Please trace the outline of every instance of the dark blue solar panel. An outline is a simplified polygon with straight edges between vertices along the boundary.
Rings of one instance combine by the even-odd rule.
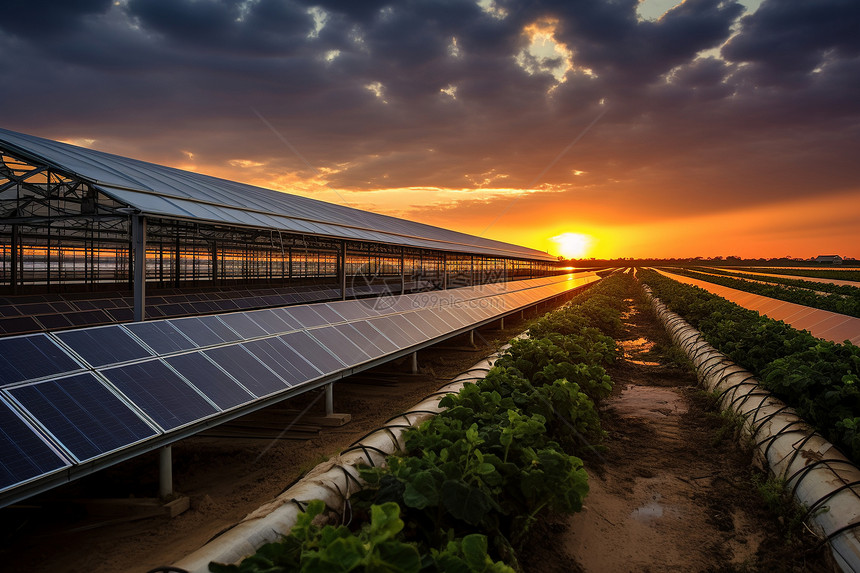
[[[299,331],[278,337],[300,355],[309,361],[324,374],[327,374],[344,369],[344,365],[315,340],[303,331]]]
[[[21,381],[83,369],[83,366],[79,364],[44,334],[36,334],[27,336],[0,339],[0,386]]]
[[[241,335],[245,339],[255,338],[269,334],[265,329],[255,322],[245,313],[232,313],[220,315],[221,320],[231,328]]]
[[[201,353],[196,352],[166,358],[165,361],[201,391],[223,410],[251,401],[254,397]]]
[[[125,324],[125,327],[145,343],[158,354],[161,355],[187,350],[195,347],[194,343],[173,327],[169,321],[163,320],[151,321]]]
[[[272,309],[265,309],[246,313],[248,317],[263,328],[267,334],[280,334],[294,330],[298,326],[295,321],[291,321],[286,317],[286,313],[280,313]]]
[[[345,334],[332,326],[309,330],[309,334],[319,341],[322,345],[334,353],[338,358],[348,366],[355,366],[369,360],[370,356],[366,353],[354,342]]]
[[[322,376],[321,372],[313,366],[296,352],[279,339],[264,339],[243,344],[248,350],[273,370],[290,385],[294,386]]]
[[[118,325],[109,326],[59,332],[54,334],[92,366],[97,367],[148,357],[152,354],[143,347]]]
[[[41,424],[81,462],[155,435],[156,431],[89,372],[73,376],[10,389],[9,393]]]
[[[203,347],[237,341],[242,338],[223,323],[215,316],[204,316],[202,317],[193,317],[171,320],[171,324],[179,330],[194,342],[196,346]]]
[[[206,400],[163,363],[159,359],[146,362],[107,370],[101,372],[134,403],[151,417],[161,428],[168,430],[206,417],[218,411]]]
[[[363,337],[385,354],[393,353],[399,349],[397,346],[370,324],[364,321],[351,323],[350,326],[356,330]],[[357,341],[361,339],[356,338]]]
[[[245,349],[239,345],[234,345],[208,350],[204,353],[213,360],[257,397],[262,397],[287,388],[286,383],[279,377]]]
[[[52,447],[15,413],[7,403],[0,398],[0,491],[70,465]]]
[[[286,313],[303,327],[305,328],[329,324],[329,321],[323,317],[312,308],[300,305],[283,309],[285,313]]]

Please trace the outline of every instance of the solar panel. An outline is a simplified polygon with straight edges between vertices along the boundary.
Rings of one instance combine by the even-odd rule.
[[[220,315],[221,320],[245,339],[255,338],[269,334],[268,332],[255,322],[245,313],[232,313]]]
[[[242,338],[223,323],[215,316],[205,316],[201,317],[193,317],[171,320],[172,325],[189,338],[199,347],[204,347],[231,342],[237,341]]]
[[[391,348],[397,349],[390,342],[386,341],[388,350],[384,350],[356,328],[356,325],[363,324],[359,322],[354,324],[341,324],[330,327],[341,333],[362,350],[372,359],[378,358],[392,351]],[[376,332],[375,337],[382,338],[380,334]],[[371,330],[375,331],[371,326],[367,325]]]
[[[312,365],[295,351],[278,338],[273,339],[263,339],[249,342],[242,345],[286,381],[291,386],[298,385],[321,376],[321,372]]]
[[[188,350],[195,347],[194,343],[172,326],[170,321],[164,320],[131,323],[123,325],[158,354],[161,355]]]
[[[370,360],[370,356],[365,352],[343,332],[332,326],[327,326],[307,331],[324,346],[336,355],[342,362],[348,366],[354,366]]]
[[[208,350],[203,352],[237,380],[257,397],[266,396],[278,391],[284,390],[287,386],[283,380],[240,345],[234,345]]]
[[[328,306],[346,319],[351,321],[358,320],[362,320],[372,316],[376,316],[379,314],[370,310],[369,309],[369,305],[352,301],[340,301],[338,302],[328,303]]]
[[[222,410],[226,410],[250,401],[255,397],[200,352],[195,352],[165,358],[165,361],[204,394]]]
[[[432,311],[416,311],[414,312],[404,313],[402,316],[415,326],[416,330],[423,333],[428,338],[434,338],[440,336],[449,330],[439,320],[421,313],[423,312],[430,312],[432,315]]]
[[[456,330],[467,326],[471,321],[470,319],[461,313],[459,313],[448,307],[444,307],[435,310],[440,319],[449,325],[452,330]]]
[[[370,324],[364,321],[351,323],[350,326],[356,330],[362,336],[385,354],[393,353],[400,348],[392,342]]]
[[[109,326],[59,332],[54,334],[91,365],[97,367],[149,357],[151,353],[130,336],[119,324]]]
[[[32,335],[0,339],[0,385],[5,385],[31,379],[84,369],[83,367],[46,335],[40,333]]]
[[[146,362],[109,369],[100,372],[106,377],[126,396],[154,420],[163,430],[169,430],[206,417],[217,412],[216,408],[185,382],[165,364],[159,360],[152,360]]]
[[[423,342],[429,338],[429,335],[425,335],[424,333],[417,330],[415,326],[406,319],[403,315],[395,314],[388,317],[393,323],[403,331],[407,339],[411,341],[415,344]]]
[[[12,409],[6,401],[0,398],[0,457],[0,491],[66,467],[70,464],[40,435]]]
[[[393,320],[391,316],[387,316],[366,321],[384,335],[387,338],[399,349],[403,349],[418,343],[418,342],[412,335],[408,334]]]
[[[329,322],[312,308],[305,306],[293,306],[282,310],[286,313],[303,327],[307,328],[329,324]]]
[[[298,331],[278,337],[299,354],[311,363],[324,374],[328,374],[340,370],[344,368],[344,364],[304,331]]]
[[[345,318],[327,304],[316,304],[309,307],[325,319],[329,324],[343,322]]]
[[[265,330],[266,334],[281,334],[295,329],[298,325],[293,321],[288,321],[285,313],[279,313],[272,309],[266,309],[248,312],[247,316]]]
[[[156,431],[90,372],[65,378],[35,383],[10,389],[8,393],[81,462],[85,461],[155,435]]]

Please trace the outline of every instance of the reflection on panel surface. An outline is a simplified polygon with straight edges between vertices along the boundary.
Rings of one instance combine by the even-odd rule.
[[[336,358],[325,348],[303,331],[299,331],[278,337],[300,355],[311,363],[324,374],[329,374],[337,371],[343,369],[345,365]]]
[[[159,355],[169,354],[174,352],[178,352],[191,349],[195,347],[194,343],[192,342],[180,332],[167,320],[151,321],[126,324],[125,327],[140,339]]]
[[[244,343],[244,347],[275,372],[290,386],[298,385],[321,376],[321,372],[281,340],[276,338],[273,339],[265,339]]]
[[[370,356],[366,353],[354,342],[340,330],[333,326],[311,329],[309,333],[326,348],[331,350],[345,365],[352,366],[360,364],[370,359]]]
[[[219,368],[201,352],[195,352],[165,358],[165,361],[204,394],[222,410],[226,410],[238,405],[251,401],[254,397],[227,374]]]
[[[232,376],[240,382],[257,397],[262,397],[285,389],[287,385],[282,379],[240,345],[215,348],[203,352]]]

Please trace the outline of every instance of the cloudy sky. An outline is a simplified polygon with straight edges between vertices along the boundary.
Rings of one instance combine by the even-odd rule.
[[[33,0],[6,4],[0,24],[0,126],[10,129],[531,246],[557,254],[561,247],[551,238],[567,233],[588,235],[591,256],[810,256],[836,253],[860,258],[860,4],[855,0],[687,0],[427,1],[275,0]]]

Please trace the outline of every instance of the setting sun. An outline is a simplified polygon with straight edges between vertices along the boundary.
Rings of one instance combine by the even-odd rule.
[[[577,233],[573,233],[567,232],[550,238],[557,246],[557,250],[560,255],[567,259],[576,258],[583,258],[587,253],[593,239],[588,235]]]

